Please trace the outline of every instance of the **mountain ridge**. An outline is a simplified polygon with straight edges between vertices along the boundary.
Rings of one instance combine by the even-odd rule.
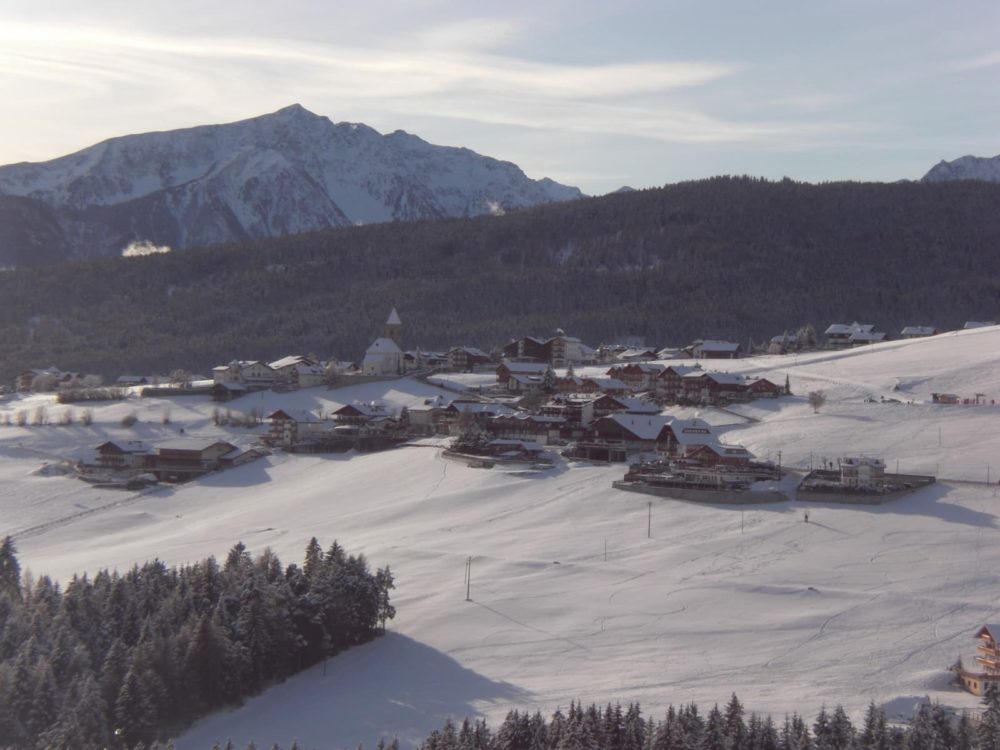
[[[930,169],[923,177],[921,181],[934,182],[957,180],[977,180],[995,182],[1000,182],[1000,155],[992,157],[979,157],[971,155],[966,155],[950,161],[943,160]]]
[[[231,123],[114,137],[76,152],[44,162],[0,166],[0,198],[37,201],[54,214],[64,248],[60,259],[116,255],[134,240],[177,248],[272,237],[350,225],[430,218],[469,217],[582,197],[580,190],[546,179],[530,180],[516,164],[481,155],[466,148],[432,145],[418,136],[399,130],[383,135],[363,123],[336,123],[295,103],[273,113]],[[31,226],[21,229],[22,245],[0,246],[0,265],[18,265],[31,258]],[[51,263],[52,253],[40,257]]]

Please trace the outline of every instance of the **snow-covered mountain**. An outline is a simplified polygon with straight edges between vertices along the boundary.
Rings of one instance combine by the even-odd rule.
[[[979,180],[995,182],[1000,181],[1000,155],[990,158],[967,155],[949,162],[942,160],[927,172],[921,180],[931,182],[955,180]]]
[[[119,137],[48,162],[0,166],[0,195],[32,199],[55,211],[71,257],[117,254],[133,241],[147,241],[176,248],[297,233],[347,225],[401,220],[473,216],[582,197],[580,190],[545,179],[531,180],[514,164],[486,157],[467,149],[436,146],[401,130],[384,135],[362,124],[336,123],[295,104],[270,114],[234,123]],[[13,262],[0,250],[0,264]]]

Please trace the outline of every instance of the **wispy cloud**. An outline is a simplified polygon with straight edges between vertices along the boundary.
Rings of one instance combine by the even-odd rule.
[[[264,37],[178,37],[126,30],[13,23],[0,27],[0,65],[9,77],[0,89],[12,87],[10,75],[28,81],[46,80],[70,88],[124,89],[149,93],[164,101],[196,101],[199,96],[216,99],[215,81],[225,80],[233,92],[251,91],[254,87],[285,92],[287,102],[305,92],[342,105],[371,106],[405,115],[407,111],[456,119],[561,131],[618,134],[681,142],[749,141],[837,131],[849,127],[832,123],[733,122],[705,114],[693,93],[706,86],[739,74],[739,65],[719,62],[658,60],[589,65],[541,62],[495,52],[519,32],[517,22],[484,19],[422,27],[403,37],[392,37],[392,48],[357,47]]]
[[[957,61],[953,64],[953,68],[957,70],[967,70],[997,66],[1000,65],[1000,50],[996,50],[976,57],[963,59]]]

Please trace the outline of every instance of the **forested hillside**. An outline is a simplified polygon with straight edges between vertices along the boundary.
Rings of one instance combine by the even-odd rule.
[[[148,373],[179,367],[202,371],[233,358],[270,358],[294,352],[358,360],[393,304],[401,311],[406,348],[468,344],[487,348],[524,334],[547,334],[558,326],[594,345],[634,334],[656,344],[682,344],[695,337],[760,340],[810,322],[821,331],[831,321],[864,320],[894,335],[904,325],[960,326],[965,319],[993,319],[1000,311],[1000,185],[978,182],[815,185],[741,178],[713,179],[540,207],[493,217],[352,227],[245,244],[0,273],[0,379],[27,367],[49,366],[113,375],[125,371]]]

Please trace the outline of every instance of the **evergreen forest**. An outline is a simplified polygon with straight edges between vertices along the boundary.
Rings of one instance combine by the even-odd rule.
[[[371,573],[363,555],[350,555],[335,541],[325,553],[315,538],[309,542],[303,564],[284,566],[269,548],[254,558],[241,542],[230,550],[221,566],[214,558],[173,569],[156,560],[122,573],[103,570],[92,577],[75,575],[63,588],[45,576],[32,580],[22,577],[13,541],[7,537],[0,546],[0,747],[24,750],[80,750],[145,747],[178,733],[195,719],[224,706],[239,704],[244,698],[348,648],[373,639],[396,613],[388,598],[394,580],[388,567]]]
[[[120,374],[165,374],[177,368],[203,373],[234,359],[270,360],[293,353],[358,362],[394,304],[402,315],[404,349],[470,345],[487,350],[526,335],[548,336],[558,327],[594,346],[640,336],[650,345],[683,345],[696,338],[721,338],[747,345],[811,323],[820,332],[833,322],[869,321],[893,337],[907,324],[959,329],[966,320],[996,320],[1000,312],[1000,184],[981,182],[812,184],[741,177],[722,177],[537,207],[494,217],[370,225],[142,257],[70,263],[0,272],[0,383],[29,368],[49,367],[114,377]]]

